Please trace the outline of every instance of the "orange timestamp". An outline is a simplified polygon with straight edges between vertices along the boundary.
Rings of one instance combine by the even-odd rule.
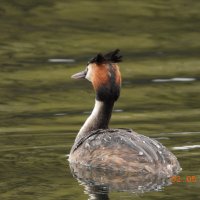
[[[170,178],[172,183],[185,183],[183,182],[188,183],[196,183],[197,181],[197,177],[195,175],[191,175],[189,176],[184,177],[178,176],[173,176]]]

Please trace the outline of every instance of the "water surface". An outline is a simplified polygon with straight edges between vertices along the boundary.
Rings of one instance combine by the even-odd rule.
[[[93,107],[94,97],[90,83],[86,81],[76,81],[69,79],[72,74],[84,68],[89,58],[100,51],[107,51],[117,48],[121,49],[124,56],[124,62],[120,65],[123,77],[123,81],[121,97],[115,106],[110,127],[131,128],[138,132],[157,139],[170,149],[177,157],[183,169],[180,175],[181,182],[176,181],[167,187],[162,187],[156,191],[152,191],[136,194],[130,191],[110,191],[109,195],[110,199],[183,199],[199,199],[200,177],[199,163],[200,146],[200,72],[199,13],[200,5],[198,1],[175,1],[171,2],[159,1],[125,1],[121,2],[103,1],[57,1],[14,1],[10,2],[2,0],[0,8],[1,41],[0,56],[0,185],[0,199],[27,199],[88,199],[90,190],[73,178],[69,168],[67,157],[77,132]],[[190,176],[196,176],[196,182],[188,181]],[[103,194],[98,197],[106,200],[107,196]]]

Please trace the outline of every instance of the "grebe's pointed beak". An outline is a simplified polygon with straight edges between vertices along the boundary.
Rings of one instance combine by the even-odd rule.
[[[85,78],[85,77],[87,73],[87,71],[85,70],[81,72],[79,72],[71,76],[71,78],[76,79],[80,79]]]

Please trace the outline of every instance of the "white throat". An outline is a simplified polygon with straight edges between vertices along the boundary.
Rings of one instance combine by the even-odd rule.
[[[104,129],[108,128],[108,125],[111,117],[113,106],[114,103],[112,103],[106,104],[106,103],[101,101],[95,100],[95,105],[91,114],[87,119],[80,130],[76,138],[76,142],[81,136],[81,138],[89,134],[89,132],[95,130],[100,129]]]

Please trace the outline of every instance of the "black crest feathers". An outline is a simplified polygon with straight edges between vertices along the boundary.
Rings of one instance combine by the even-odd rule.
[[[115,50],[104,55],[104,57],[107,61],[114,62],[114,63],[121,62],[122,61],[122,57],[123,56],[119,55],[120,50],[118,49]]]
[[[108,62],[117,63],[122,61],[122,57],[123,56],[119,55],[119,51],[121,50],[117,49],[116,50],[109,52],[105,54],[104,55],[100,53],[98,54],[89,61],[88,64],[93,63],[101,64],[104,63]]]

